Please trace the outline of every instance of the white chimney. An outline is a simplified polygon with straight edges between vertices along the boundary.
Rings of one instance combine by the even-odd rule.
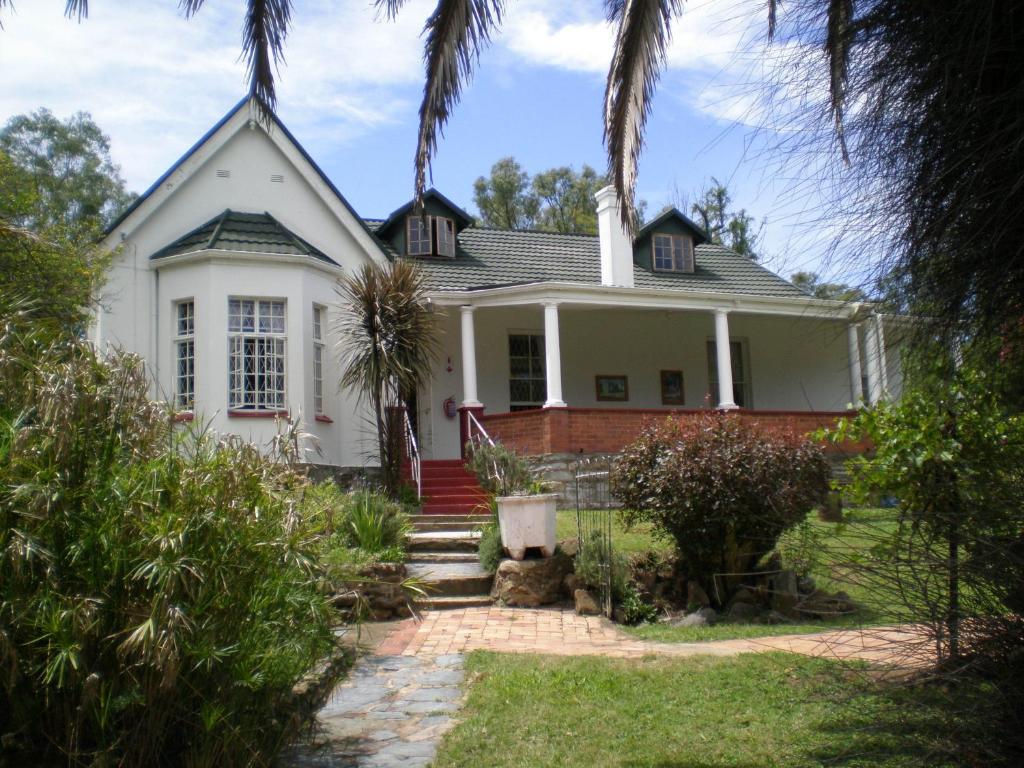
[[[632,239],[622,226],[620,203],[613,186],[607,186],[596,192],[598,230],[600,246],[601,268],[601,284],[608,286],[634,287]]]

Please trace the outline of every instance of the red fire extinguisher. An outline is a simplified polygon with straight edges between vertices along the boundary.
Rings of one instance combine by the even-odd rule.
[[[450,419],[455,418],[457,414],[456,402],[454,397],[448,397],[443,403],[443,410],[446,417]]]

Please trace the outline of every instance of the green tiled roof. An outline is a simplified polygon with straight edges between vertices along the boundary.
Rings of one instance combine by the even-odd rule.
[[[548,281],[600,285],[600,260],[599,241],[596,236],[469,227],[458,234],[456,258],[421,258],[417,260],[425,272],[428,285],[433,290],[465,290]],[[703,244],[695,248],[695,273],[652,272],[634,265],[635,287],[642,288],[799,298],[809,298],[807,294],[789,282],[747,258],[719,245]],[[367,225],[372,231],[381,225],[379,220],[367,220]],[[386,242],[381,245],[392,258],[398,255]]]
[[[214,250],[287,255],[306,255],[332,264],[336,262],[285,227],[268,213],[242,213],[225,209],[223,213],[153,254],[152,260],[203,250]]]

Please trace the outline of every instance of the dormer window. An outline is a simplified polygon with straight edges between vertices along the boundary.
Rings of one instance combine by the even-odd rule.
[[[407,219],[407,254],[411,256],[426,256],[435,255],[454,258],[456,254],[455,229],[455,222],[449,218],[438,216],[425,216],[409,215]]]
[[[688,235],[670,234],[658,234],[653,235],[653,265],[655,270],[660,271],[683,272],[692,273],[694,269],[693,241]]]

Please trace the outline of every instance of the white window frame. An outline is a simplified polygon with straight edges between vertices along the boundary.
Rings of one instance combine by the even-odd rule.
[[[185,412],[193,412],[195,405],[195,304],[193,298],[177,300],[174,304],[174,315],[175,329],[173,341],[175,362],[174,377],[174,407]]]
[[[742,408],[749,409],[753,408],[750,364],[749,363],[749,344],[747,338],[730,338],[730,356],[734,345],[739,349],[740,372],[733,364],[733,399],[735,404]],[[711,397],[711,403],[715,408],[720,404],[717,370],[717,341],[710,337],[706,340],[708,384],[709,393]]]
[[[545,336],[542,331],[532,330],[508,330],[509,346],[508,350],[509,370],[509,407],[511,411],[534,409],[543,407],[547,395],[546,390],[547,379],[546,374],[546,355]],[[516,336],[535,337],[539,339],[539,354],[525,356],[530,362],[529,376],[514,376],[512,372],[512,359],[511,340]],[[543,392],[540,399],[530,400],[512,400],[513,383],[519,381],[542,382]]]
[[[287,300],[276,298],[230,296],[228,301],[228,407],[230,411],[277,413],[286,411],[287,381]],[[246,373],[247,360],[252,369],[252,373]],[[268,362],[277,370],[268,370]]]
[[[655,271],[692,273],[694,269],[694,261],[693,242],[690,236],[681,234],[655,233],[652,238],[651,244],[652,266]],[[667,254],[662,252],[659,262],[659,250],[667,250]],[[659,249],[659,239],[663,240]]]
[[[411,256],[428,256],[432,254],[431,241],[431,217],[412,214],[407,217],[406,236],[406,253]],[[417,232],[414,238],[414,228]]]
[[[314,304],[312,308],[312,339],[313,345],[312,370],[314,416],[325,416],[323,390],[323,370],[325,358],[325,339],[324,328],[325,308],[320,305]]]

